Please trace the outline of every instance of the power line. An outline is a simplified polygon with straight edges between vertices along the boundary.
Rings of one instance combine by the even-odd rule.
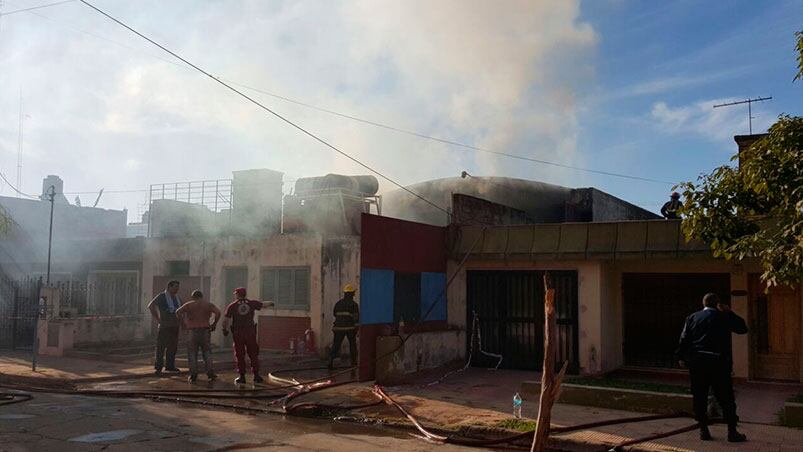
[[[0,13],[0,16],[7,16],[18,13],[31,11],[50,7],[73,2],[77,0],[66,0],[53,3],[15,10],[4,13]]]
[[[166,52],[218,83],[296,129],[320,143],[377,175],[437,209],[449,215],[448,210],[406,187],[393,179],[361,161],[313,133],[247,95],[201,68],[119,20],[93,5],[85,0],[79,0],[84,4],[111,20]]]
[[[525,156],[498,151],[448,139],[441,138],[394,126],[373,121],[328,109],[320,107],[233,81],[227,79],[229,83],[288,102],[329,114],[341,117],[373,126],[449,145],[510,158],[591,173],[622,178],[672,185],[677,184],[663,180],[587,168],[574,166]]]
[[[675,185],[675,182],[652,178],[576,166],[494,150],[460,142],[455,140],[437,137],[395,126],[370,120],[349,114],[343,113],[278,94],[246,84],[222,77],[214,76],[215,79],[290,103],[314,110],[387,130],[441,143],[447,145],[509,158],[595,174],[634,180],[671,185]],[[85,34],[104,41],[138,52],[136,48],[88,31],[70,27],[76,32]],[[189,70],[194,68],[154,55],[144,54],[148,56],[178,67]],[[53,21],[56,20],[41,14],[30,12],[40,17]]]
[[[15,186],[9,182],[5,175],[1,172],[0,173],[0,177],[13,191],[22,196],[24,196],[33,199],[39,199],[39,197],[25,193],[21,191]]]

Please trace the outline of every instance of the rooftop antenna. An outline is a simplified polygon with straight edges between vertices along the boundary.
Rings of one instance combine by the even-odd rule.
[[[103,187],[99,192],[97,197],[93,205],[93,208],[97,207],[104,191]]]
[[[17,175],[16,179],[17,197],[21,197],[20,193],[23,189],[22,184],[22,166],[21,162],[23,145],[23,141],[24,119],[29,116],[23,113],[23,102],[22,87],[20,87],[19,112],[18,146],[17,165]]]
[[[759,102],[773,99],[771,95],[768,97],[749,98],[747,99],[733,102],[714,105],[713,108],[715,108],[745,104],[745,102],[748,106],[749,133],[752,136],[752,119],[755,119],[752,116],[752,109],[751,107],[753,102]]]

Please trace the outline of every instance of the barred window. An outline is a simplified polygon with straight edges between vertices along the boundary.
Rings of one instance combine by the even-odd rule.
[[[88,297],[87,314],[96,315],[133,315],[142,314],[141,301],[139,297],[139,277],[138,272],[93,272],[90,276],[90,281],[87,287]]]
[[[262,269],[261,276],[261,298],[266,301],[274,301],[277,308],[284,309],[309,310],[310,301],[310,272],[309,267],[267,267]]]

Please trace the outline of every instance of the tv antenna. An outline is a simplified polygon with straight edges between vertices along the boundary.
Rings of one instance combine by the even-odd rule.
[[[725,107],[730,106],[738,105],[747,103],[748,107],[749,133],[752,136],[752,119],[755,119],[752,116],[752,103],[764,101],[772,99],[772,95],[768,97],[749,98],[747,99],[733,102],[714,105],[713,108]]]

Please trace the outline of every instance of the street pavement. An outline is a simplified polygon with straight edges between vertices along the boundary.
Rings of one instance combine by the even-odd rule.
[[[325,451],[334,450],[357,451],[400,450],[409,451],[454,451],[463,449],[453,446],[440,446],[427,443],[402,432],[376,427],[271,415],[254,415],[178,404],[137,399],[121,399],[41,393],[34,393],[34,400],[0,407],[0,452],[35,451],[200,451],[249,450]]]

